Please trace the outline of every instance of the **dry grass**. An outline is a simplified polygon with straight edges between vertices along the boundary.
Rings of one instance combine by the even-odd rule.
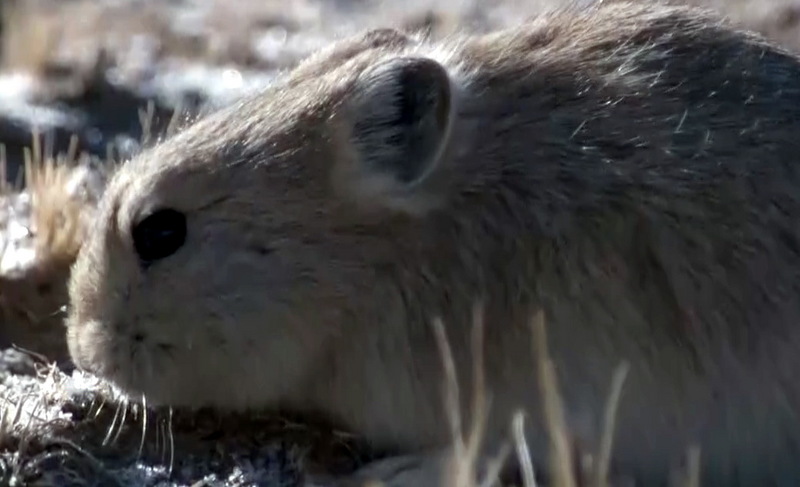
[[[107,383],[82,373],[69,376],[51,365],[39,361],[30,371],[5,383],[0,380],[0,485],[54,486],[59,485],[91,486],[198,485],[294,485],[301,463],[318,461],[317,456],[332,462],[330,455],[345,455],[339,450],[326,457],[324,449],[335,450],[337,439],[321,428],[316,429],[272,415],[223,416],[210,411],[173,411],[169,409],[145,408],[143,404],[125,397]]]
[[[468,434],[464,435],[460,410],[460,394],[454,361],[443,323],[438,319],[433,321],[434,330],[443,364],[445,374],[444,395],[444,405],[448,414],[452,443],[452,453],[448,464],[445,468],[445,483],[447,487],[475,487],[492,485],[496,480],[502,465],[508,452],[501,448],[496,460],[491,464],[497,468],[489,468],[485,477],[481,480],[476,479],[476,466],[480,460],[479,455],[481,444],[485,431],[489,405],[487,395],[484,372],[483,341],[483,321],[482,306],[476,305],[473,311],[472,343],[473,365],[472,375],[473,379],[473,391],[470,415],[472,419]]]
[[[0,7],[0,17],[3,21],[2,56],[3,66],[8,69],[36,73],[42,73],[51,60],[52,54],[57,51],[62,35],[62,27],[55,17],[34,11],[28,2],[4,2]]]
[[[89,82],[102,63],[123,68],[122,72],[135,77],[135,72],[148,70],[151,65],[167,58],[201,62],[210,65],[235,65],[263,69],[284,68],[293,65],[308,49],[293,53],[286,42],[278,42],[285,52],[276,52],[274,57],[265,59],[256,52],[254,40],[260,35],[271,30],[289,35],[301,30],[303,35],[297,39],[305,42],[313,30],[320,28],[321,9],[306,0],[287,3],[275,0],[261,2],[247,1],[224,2],[212,0],[207,1],[208,13],[202,16],[202,21],[188,29],[174,25],[167,8],[157,2],[129,4],[112,4],[95,0],[74,0],[67,2],[55,0],[17,0],[10,4],[4,0],[0,17],[5,20],[2,35],[2,66],[5,70],[24,72],[51,82],[74,78],[73,82]]]
[[[73,137],[70,149],[64,156],[45,156],[42,152],[41,139],[35,135],[31,150],[26,150],[25,171],[26,189],[31,193],[31,220],[36,243],[35,247],[40,261],[59,263],[72,263],[81,245],[86,229],[86,202],[82,201],[72,192],[70,183],[75,176],[74,170],[78,163],[76,151],[77,138]]]
[[[99,55],[99,51],[113,47],[113,41],[119,39],[125,44],[138,34],[157,34],[161,27],[150,7],[137,10],[117,8],[92,0],[77,0],[66,2],[47,0],[17,0],[2,6],[4,21],[2,55],[3,67],[8,70],[27,72],[33,74],[46,74],[56,68],[78,70],[86,69]]]
[[[7,263],[13,263],[0,277],[0,344],[14,343],[33,352],[44,354],[53,360],[65,359],[67,353],[62,321],[64,307],[68,301],[66,286],[70,266],[74,260],[81,245],[94,199],[80,192],[81,181],[77,158],[72,154],[57,156],[44,154],[39,136],[35,136],[31,148],[26,151],[24,188],[21,182],[15,185],[4,184],[0,201],[9,224],[26,226],[28,236],[6,241],[1,255]],[[13,194],[24,190],[29,197],[29,206],[15,207]],[[4,172],[5,160],[2,156],[4,151],[0,145],[0,172]],[[33,261],[28,260],[23,256],[33,254]]]
[[[537,382],[543,406],[544,425],[550,441],[549,458],[549,470],[552,478],[547,487],[611,487],[610,470],[616,414],[629,366],[626,362],[621,362],[612,378],[610,391],[606,405],[599,450],[596,454],[596,461],[590,456],[586,462],[577,463],[564,416],[564,408],[553,363],[548,351],[544,312],[536,312],[531,321],[532,350],[537,358]],[[452,454],[446,467],[442,487],[490,487],[500,483],[500,473],[509,453],[508,444],[502,445],[495,458],[489,460],[485,468],[480,468],[481,459],[478,454],[485,431],[490,403],[484,377],[483,338],[484,323],[481,306],[477,305],[473,313],[472,342],[473,366],[472,373],[473,381],[469,431],[465,435],[461,417],[458,381],[452,353],[443,324],[438,318],[432,322],[442,359],[445,375],[443,402],[447,412],[452,439]],[[537,487],[533,458],[523,434],[524,412],[519,410],[511,421],[510,434],[524,487]],[[674,473],[679,480],[675,487],[700,487],[700,450],[692,445],[687,452],[688,471]],[[485,471],[484,478],[477,479],[477,471]],[[577,465],[585,465],[583,471]]]

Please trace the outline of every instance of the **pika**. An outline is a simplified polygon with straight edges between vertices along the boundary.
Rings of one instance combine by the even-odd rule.
[[[485,378],[492,400],[485,444],[488,452],[505,437],[513,411],[528,411],[527,436],[539,464],[547,449],[529,330],[530,313],[542,309],[548,324],[548,344],[562,388],[566,422],[582,444],[596,445],[611,376],[622,359],[631,364],[616,422],[612,468],[648,486],[663,485],[690,445],[701,447],[703,485],[800,485],[800,225],[800,63],[794,55],[695,8],[615,1],[582,8],[562,8],[504,30],[432,41],[381,28],[340,40],[309,57],[265,91],[209,115],[125,163],[111,179],[71,273],[68,345],[75,364],[157,404],[228,409],[278,408],[324,415],[383,449],[422,456],[446,447],[450,440],[442,398],[443,371],[431,318],[443,319],[463,391],[470,391],[472,309],[477,298],[485,309]],[[408,485],[438,485],[432,478]]]

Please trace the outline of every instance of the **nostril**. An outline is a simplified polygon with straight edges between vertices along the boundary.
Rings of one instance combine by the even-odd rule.
[[[85,373],[92,374],[96,373],[94,365],[91,360],[86,360],[86,358],[81,355],[73,355],[71,362],[74,367],[75,368]]]
[[[95,374],[96,372],[95,367],[93,367],[91,362],[79,362],[81,363],[75,362],[75,366],[80,370],[86,373],[91,374]]]
[[[139,343],[143,342],[145,337],[143,333],[137,333],[133,335],[133,339],[134,341]]]

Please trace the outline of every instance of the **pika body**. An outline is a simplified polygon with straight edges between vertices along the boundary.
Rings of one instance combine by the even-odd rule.
[[[531,314],[540,309],[547,319],[548,345],[561,386],[566,424],[583,445],[597,446],[611,376],[624,359],[630,366],[614,429],[612,468],[647,486],[662,485],[689,445],[701,447],[703,485],[800,485],[800,291],[800,63],[795,55],[696,8],[616,1],[580,8],[561,8],[504,30],[428,41],[386,27],[347,37],[313,54],[265,90],[208,115],[125,163],[111,178],[71,273],[67,342],[75,364],[157,404],[239,410],[276,407],[319,414],[405,459],[402,481],[396,467],[372,470],[389,485],[440,485],[439,453],[451,445],[442,395],[444,372],[431,318],[440,317],[449,340],[467,411],[472,361],[470,332],[475,299],[483,302],[485,381],[492,398],[484,444],[489,453],[506,437],[513,412],[527,411],[526,435],[538,469],[544,469],[547,446],[529,326]]]

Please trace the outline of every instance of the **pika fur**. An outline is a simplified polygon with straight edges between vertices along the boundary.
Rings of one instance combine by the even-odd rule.
[[[800,64],[798,58],[703,11],[684,7],[606,1],[587,8],[564,8],[509,29],[481,35],[462,35],[434,42],[383,29],[344,39],[309,58],[264,92],[208,116],[123,165],[110,182],[72,272],[67,340],[75,363],[154,403],[229,409],[280,408],[323,415],[383,448],[403,453],[433,452],[450,442],[442,404],[443,369],[430,320],[443,318],[466,398],[470,391],[472,309],[476,298],[484,302],[486,379],[492,400],[485,447],[490,452],[506,434],[513,410],[523,406],[528,412],[528,439],[540,465],[546,450],[528,322],[539,308],[547,316],[549,345],[563,391],[566,419],[578,442],[595,448],[612,373],[623,359],[631,365],[616,424],[612,468],[647,485],[663,485],[690,445],[701,446],[703,485],[800,485],[800,381],[800,172]]]

